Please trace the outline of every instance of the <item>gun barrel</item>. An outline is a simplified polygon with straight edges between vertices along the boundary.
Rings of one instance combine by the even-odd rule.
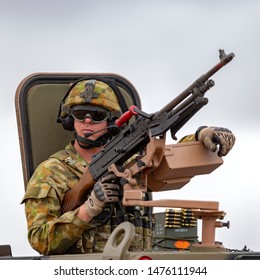
[[[185,90],[170,102],[159,111],[156,114],[156,115],[158,118],[166,112],[168,112],[170,111],[183,101],[186,98],[191,94],[191,86]]]
[[[206,76],[205,78],[207,79],[213,75],[224,66],[230,62],[235,56],[234,53],[230,53],[229,55],[220,56],[221,58],[220,62],[216,65],[204,75]]]
[[[159,111],[156,114],[157,117],[159,117],[165,113],[168,112],[174,108],[179,104],[192,93],[194,88],[201,85],[201,84],[206,83],[209,78],[213,75],[225,65],[231,61],[235,56],[233,52],[227,55],[225,54],[224,50],[220,50],[220,62],[211,69],[205,74],[203,75],[199,78],[191,85],[185,90],[170,102]]]

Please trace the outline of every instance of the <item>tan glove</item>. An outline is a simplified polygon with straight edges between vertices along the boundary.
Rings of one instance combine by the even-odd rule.
[[[198,140],[202,142],[205,146],[213,152],[214,152],[219,148],[218,152],[218,156],[224,156],[228,154],[228,153],[232,148],[235,142],[235,137],[233,133],[228,129],[220,127],[208,127],[204,126],[197,129],[195,136],[196,140]]]
[[[89,197],[85,203],[85,206],[87,210],[88,215],[92,218],[96,216],[100,213],[101,213],[106,203],[113,203],[118,201],[118,193],[119,187],[118,185],[114,183],[117,177],[113,174],[109,174],[108,176],[102,178],[100,181],[96,182],[91,193]]]

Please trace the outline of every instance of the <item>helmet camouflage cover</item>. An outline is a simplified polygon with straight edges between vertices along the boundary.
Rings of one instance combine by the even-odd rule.
[[[68,95],[64,101],[61,105],[61,113],[60,117],[64,118],[71,113],[71,108],[76,105],[88,104],[101,107],[108,109],[113,117],[118,117],[122,114],[120,106],[116,95],[109,85],[108,85],[103,82],[96,80],[82,80],[77,83],[70,91]]]

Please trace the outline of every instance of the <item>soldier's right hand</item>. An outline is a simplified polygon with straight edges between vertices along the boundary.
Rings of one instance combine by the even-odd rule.
[[[103,177],[100,181],[96,182],[91,193],[89,197],[85,203],[85,206],[87,210],[88,215],[92,218],[96,216],[100,213],[101,213],[106,203],[113,203],[118,201],[118,195],[119,187],[115,182],[117,177],[113,174],[109,174],[108,176]]]

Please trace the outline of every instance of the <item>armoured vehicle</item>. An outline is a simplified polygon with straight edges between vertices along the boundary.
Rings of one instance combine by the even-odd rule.
[[[93,259],[125,259],[196,260],[213,259],[217,260],[226,259],[260,259],[260,252],[250,252],[246,249],[231,251],[215,240],[215,231],[217,227],[229,226],[229,224],[222,221],[225,216],[225,212],[219,209],[219,203],[215,201],[169,200],[152,200],[152,192],[164,191],[183,188],[195,175],[211,173],[223,163],[222,158],[204,148],[200,142],[191,142],[169,145],[165,145],[157,151],[157,156],[161,157],[160,164],[149,175],[148,180],[151,186],[149,191],[145,190],[145,199],[140,202],[138,195],[132,193],[132,189],[125,189],[126,196],[125,204],[146,206],[152,214],[153,206],[160,206],[168,208],[165,212],[154,214],[154,224],[152,228],[154,233],[154,245],[152,251],[133,252],[128,250],[136,232],[136,228],[131,222],[124,222],[117,226],[112,233],[102,253],[71,255],[34,256],[23,257],[12,256],[10,246],[0,246],[1,258],[6,259]],[[141,109],[141,101],[138,93],[132,83],[122,76],[111,73],[35,73],[25,78],[19,85],[16,92],[15,100],[24,182],[25,189],[28,181],[38,164],[55,152],[63,148],[71,139],[73,135],[61,127],[56,121],[59,105],[70,85],[81,78],[91,79],[105,78],[113,81],[122,95],[128,107],[135,106]],[[202,232],[198,234],[197,222],[200,218],[202,225]],[[49,104],[43,107],[42,104]],[[130,124],[134,120],[130,119]]]

